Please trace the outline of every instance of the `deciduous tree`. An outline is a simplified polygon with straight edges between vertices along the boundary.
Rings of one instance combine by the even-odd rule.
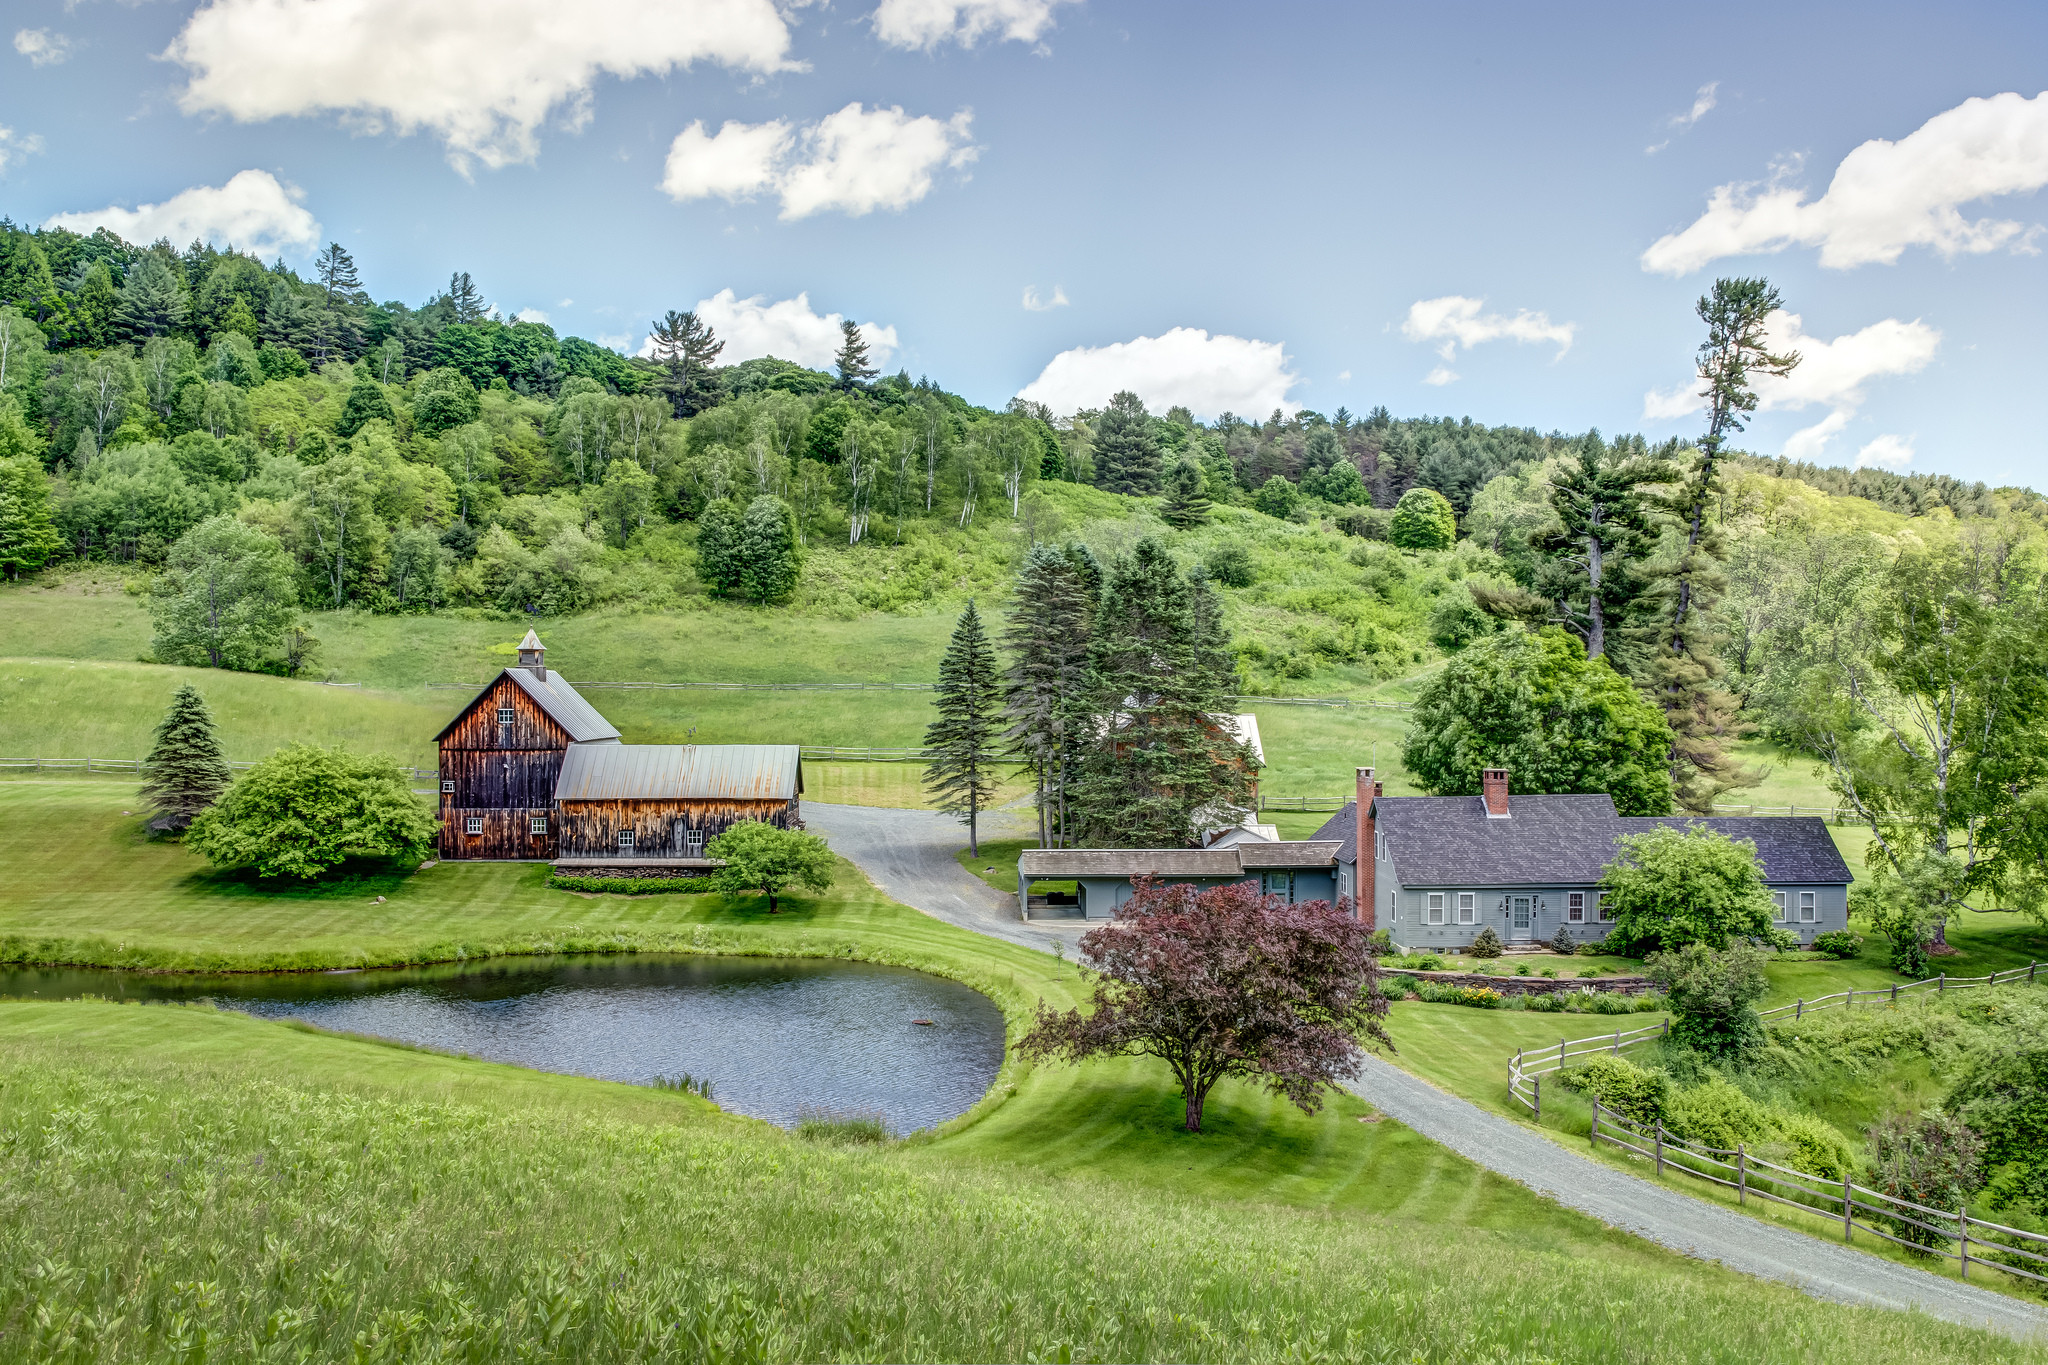
[[[220,801],[194,818],[186,842],[219,868],[248,868],[263,878],[318,878],[353,855],[416,863],[430,854],[439,823],[410,789],[411,775],[384,760],[296,743],[276,752],[239,778]]]
[[[1699,825],[1682,830],[1666,827],[1620,837],[1615,858],[1603,870],[1603,912],[1612,916],[1617,930],[1639,951],[1645,947],[1672,949],[1699,942],[1720,950],[1732,940],[1763,939],[1772,930],[1773,906],[1752,841],[1738,840]]]
[[[1081,941],[1082,962],[1098,975],[1088,1009],[1054,1013],[1041,1000],[1035,1024],[1018,1048],[1025,1058],[1078,1062],[1096,1056],[1152,1055],[1167,1063],[1184,1097],[1184,1129],[1200,1132],[1207,1098],[1218,1080],[1232,1076],[1260,1084],[1308,1113],[1316,1112],[1326,1091],[1359,1074],[1365,1044],[1393,1049],[1381,1023],[1386,1014],[1370,932],[1344,908],[1320,901],[1288,905],[1245,882],[1206,890],[1147,882],[1121,907],[1118,924],[1090,931]]]
[[[805,831],[785,829],[760,821],[739,821],[714,837],[706,847],[705,856],[725,863],[714,875],[719,889],[731,895],[758,892],[768,897],[769,913],[779,913],[778,897],[785,887],[794,886],[821,893],[830,889],[834,858],[824,840]]]
[[[297,618],[296,593],[291,559],[275,538],[228,515],[215,515],[194,525],[171,547],[164,573],[151,588],[150,607],[154,628],[151,652],[162,662],[247,670],[257,668],[279,648],[284,634]]]
[[[1395,507],[1388,531],[1388,541],[1400,548],[1414,550],[1446,549],[1455,541],[1456,515],[1449,501],[1433,489],[1418,487],[1404,493]]]
[[[1755,1052],[1765,1042],[1765,1032],[1755,1004],[1769,990],[1764,968],[1765,952],[1753,944],[1739,943],[1723,951],[1696,941],[1674,951],[1652,955],[1646,962],[1647,975],[1666,990],[1673,1019],[1670,1031],[1672,1041],[1716,1059],[1739,1061]]]

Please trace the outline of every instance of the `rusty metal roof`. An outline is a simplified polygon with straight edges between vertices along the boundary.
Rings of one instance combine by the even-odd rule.
[[[435,738],[437,743],[504,679],[509,678],[570,735],[571,743],[587,743],[619,740],[621,734],[579,694],[560,673],[548,670],[545,679],[536,677],[530,668],[518,667],[503,669],[498,678],[493,679],[468,703],[463,706]]]
[[[568,747],[555,791],[556,801],[700,799],[789,800],[802,793],[800,750],[797,745],[636,745],[579,743]]]

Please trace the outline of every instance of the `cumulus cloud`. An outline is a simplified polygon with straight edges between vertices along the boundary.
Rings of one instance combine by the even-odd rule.
[[[1041,298],[1035,286],[1027,285],[1023,290],[1022,305],[1028,311],[1043,312],[1069,305],[1069,301],[1060,285],[1055,284],[1050,298]]]
[[[1437,365],[1424,378],[1423,382],[1428,385],[1435,386],[1444,386],[1456,381],[1461,376],[1444,365]]]
[[[871,19],[877,36],[884,42],[901,48],[931,50],[950,40],[969,48],[984,36],[993,33],[1001,38],[1035,44],[1053,24],[1055,7],[1074,0],[882,0]]]
[[[13,45],[16,52],[37,67],[62,63],[71,54],[74,44],[68,36],[45,29],[24,29],[15,32]]]
[[[1763,182],[1723,184],[1711,192],[1706,212],[1685,229],[1658,239],[1640,257],[1644,270],[1680,276],[1727,256],[1776,252],[1793,245],[1818,246],[1821,266],[1842,269],[1870,263],[1894,264],[1908,246],[1929,246],[1948,258],[2002,249],[2029,251],[2039,230],[2010,219],[1965,218],[1960,207],[1982,200],[2033,191],[2048,183],[2048,91],[2030,100],[2011,92],[1969,101],[1933,117],[1898,143],[1876,138],[1852,150],[1839,165],[1825,195],[1814,201],[1781,170]]]
[[[679,203],[712,196],[740,202],[771,191],[781,198],[780,218],[789,221],[836,209],[856,218],[878,209],[900,210],[922,199],[932,188],[934,173],[943,168],[963,169],[979,154],[968,138],[972,115],[964,109],[948,120],[906,114],[900,106],[867,110],[857,101],[815,123],[799,129],[782,120],[752,125],[728,121],[713,135],[698,120],[675,137],[667,158],[662,188]]]
[[[1098,347],[1078,347],[1057,354],[1017,397],[1043,403],[1060,413],[1104,406],[1117,391],[1135,391],[1155,415],[1177,405],[1188,407],[1198,417],[1209,418],[1227,410],[1261,415],[1277,408],[1290,413],[1302,407],[1286,395],[1299,381],[1280,343],[1241,338],[1179,326],[1158,337],[1145,337]]]
[[[4,172],[10,165],[26,156],[40,152],[44,146],[41,137],[33,134],[19,135],[10,127],[0,124],[0,172]]]
[[[1853,467],[1858,469],[1875,466],[1896,472],[1901,471],[1909,464],[1915,453],[1911,439],[1892,434],[1879,436],[1861,448],[1855,458]]]
[[[844,315],[836,312],[820,315],[812,308],[806,291],[791,299],[770,302],[765,294],[739,299],[733,289],[727,288],[696,305],[696,312],[725,345],[719,360],[724,365],[769,355],[813,368],[829,369],[842,343]],[[870,362],[881,369],[901,346],[895,327],[866,322],[859,324],[862,337],[868,343]]]
[[[550,319],[548,313],[537,308],[527,307],[518,311],[515,315],[515,320],[521,322],[547,324]]]
[[[311,250],[319,245],[321,225],[300,203],[304,193],[295,186],[280,183],[270,172],[252,169],[240,172],[221,187],[191,187],[158,204],[144,204],[132,209],[113,206],[98,210],[60,214],[48,219],[44,226],[66,228],[86,235],[103,225],[131,242],[151,242],[163,237],[180,246],[194,240],[233,245],[263,255]]]
[[[1801,316],[1778,309],[1765,321],[1768,343],[1773,351],[1797,350],[1802,357],[1798,366],[1786,377],[1762,376],[1755,383],[1760,411],[1799,411],[1818,406],[1831,410],[1820,422],[1794,433],[1785,443],[1784,454],[1794,458],[1818,458],[1832,438],[1842,432],[1867,398],[1866,386],[1871,380],[1916,373],[1934,359],[1942,333],[1923,322],[1887,319],[1830,340],[1804,334]],[[1645,394],[1644,421],[1673,420],[1704,408],[1704,399],[1687,387]]]
[[[473,158],[493,168],[534,158],[539,128],[559,111],[571,127],[587,121],[593,87],[600,76],[664,75],[703,60],[756,75],[801,68],[789,60],[790,30],[772,0],[586,0],[574,5],[535,0],[207,0],[163,53],[190,73],[179,103],[187,113],[216,113],[244,122],[332,113],[363,132],[431,133],[444,140],[452,164],[466,172]]]
[[[1446,363],[1433,369],[1424,382],[1439,386],[1455,381],[1459,376],[1447,367],[1461,346],[1467,349],[1492,340],[1509,339],[1524,343],[1547,342],[1558,344],[1557,358],[1561,358],[1571,346],[1577,324],[1551,322],[1545,313],[1522,310],[1511,316],[1482,313],[1484,299],[1452,295],[1412,303],[1401,330],[1410,341],[1436,341],[1438,356]]]

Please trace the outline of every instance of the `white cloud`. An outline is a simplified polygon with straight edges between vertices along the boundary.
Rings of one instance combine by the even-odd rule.
[[[1873,379],[1916,373],[1933,360],[1941,341],[1941,332],[1922,322],[1887,319],[1830,340],[1804,334],[1801,316],[1778,309],[1765,321],[1768,344],[1773,351],[1797,350],[1802,361],[1786,377],[1760,376],[1754,384],[1760,411],[1801,411],[1818,405],[1830,409],[1828,416],[1786,439],[1783,453],[1794,458],[1817,458],[1832,438],[1842,432],[1867,398],[1866,385]],[[1645,395],[1644,421],[1673,420],[1701,409],[1705,401],[1687,386],[1668,391],[1652,391]]]
[[[1874,466],[1897,472],[1903,470],[1911,461],[1915,452],[1911,438],[1903,438],[1891,433],[1879,436],[1861,448],[1855,458],[1853,467],[1858,469]]]
[[[965,167],[979,154],[968,138],[972,114],[964,109],[949,120],[907,115],[900,106],[867,110],[858,101],[800,130],[781,120],[755,125],[726,121],[714,135],[698,120],[676,135],[668,154],[662,188],[677,202],[714,196],[737,202],[771,190],[780,196],[782,220],[794,220],[834,209],[858,218],[877,209],[901,210],[929,194],[936,170]]]
[[[1027,311],[1043,312],[1070,305],[1061,285],[1055,284],[1051,298],[1041,298],[1035,286],[1027,285],[1023,290],[1022,305]]]
[[[518,311],[515,316],[515,320],[521,322],[545,324],[549,322],[549,314],[536,308],[528,307]]]
[[[1684,230],[1659,238],[1640,257],[1644,270],[1681,276],[1726,256],[1776,252],[1793,245],[1818,246],[1821,266],[1842,269],[1869,263],[1893,264],[1908,246],[1929,246],[1949,258],[2006,248],[2027,252],[2039,230],[2013,220],[1963,217],[1959,207],[1984,199],[2031,192],[2048,183],[2048,91],[2030,100],[2012,92],[1971,100],[1935,116],[1899,142],[1873,139],[1852,150],[1840,163],[1825,195],[1809,204],[1804,188],[1788,185],[1782,172],[1763,182],[1723,184],[1711,192],[1706,212]]]
[[[1545,313],[1520,310],[1512,318],[1502,314],[1483,314],[1483,299],[1452,295],[1412,303],[1401,330],[1410,341],[1436,341],[1442,364],[1433,369],[1423,382],[1439,386],[1455,381],[1459,376],[1448,368],[1461,345],[1467,349],[1492,340],[1509,339],[1524,343],[1549,342],[1559,345],[1556,358],[1561,358],[1571,346],[1577,324],[1551,322]]]
[[[634,354],[651,355],[651,340],[635,347],[632,332],[616,334],[601,334],[593,339],[596,344],[604,348],[628,355]]]
[[[40,136],[32,134],[18,136],[11,127],[0,125],[0,172],[4,172],[10,165],[24,157],[38,153],[43,149],[43,142]]]
[[[1053,24],[1056,5],[1074,0],[882,0],[871,18],[876,34],[885,43],[907,49],[933,49],[949,40],[969,48],[985,34],[998,31],[1000,38],[1035,44]]]
[[[725,344],[718,363],[729,364],[769,355],[813,368],[829,369],[843,340],[841,313],[818,314],[810,305],[806,291],[793,298],[769,303],[765,294],[738,299],[733,289],[727,288],[696,305],[696,314]],[[859,325],[862,336],[869,346],[869,362],[881,369],[901,346],[895,327],[866,322]]]
[[[15,32],[13,45],[16,52],[38,67],[63,63],[71,53],[74,44],[68,36],[45,29],[24,29]]]
[[[145,204],[133,209],[117,207],[55,215],[44,224],[88,234],[103,225],[132,243],[148,243],[165,237],[180,248],[194,239],[235,246],[262,255],[313,250],[319,243],[321,225],[301,204],[302,190],[279,182],[270,172],[252,169],[239,172],[221,187],[190,187],[159,204]]]
[[[1158,337],[1144,337],[1100,347],[1078,347],[1057,354],[1018,397],[1044,403],[1060,413],[1104,406],[1117,391],[1135,391],[1155,415],[1181,404],[1204,419],[1229,410],[1258,416],[1277,408],[1292,413],[1302,406],[1286,395],[1301,380],[1290,369],[1282,344],[1242,338],[1179,326]]]
[[[1339,372],[1336,377],[1341,382],[1349,381],[1352,377],[1352,372],[1348,369]]]
[[[191,73],[179,103],[186,113],[222,113],[242,123],[333,112],[364,133],[431,131],[445,142],[451,163],[465,172],[472,157],[493,168],[534,158],[539,128],[559,110],[572,128],[587,120],[593,88],[601,74],[627,79],[710,62],[757,74],[802,68],[788,60],[789,28],[772,0],[585,0],[571,5],[535,0],[206,0],[163,54]]]
[[[1671,117],[1669,127],[1689,127],[1695,124],[1709,112],[1717,106],[1716,92],[1719,82],[1710,82],[1699,88],[1692,106],[1688,111]]]

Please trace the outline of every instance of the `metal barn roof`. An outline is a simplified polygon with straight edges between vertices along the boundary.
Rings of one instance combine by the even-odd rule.
[[[529,667],[505,668],[468,703],[464,705],[436,737],[437,743],[504,679],[511,678],[543,711],[569,734],[572,743],[597,743],[620,740],[620,732],[590,705],[560,673],[549,670],[545,679],[537,678]]]
[[[602,743],[570,745],[555,790],[556,801],[712,799],[747,800],[790,800],[802,792],[800,749],[794,745],[629,745]]]

